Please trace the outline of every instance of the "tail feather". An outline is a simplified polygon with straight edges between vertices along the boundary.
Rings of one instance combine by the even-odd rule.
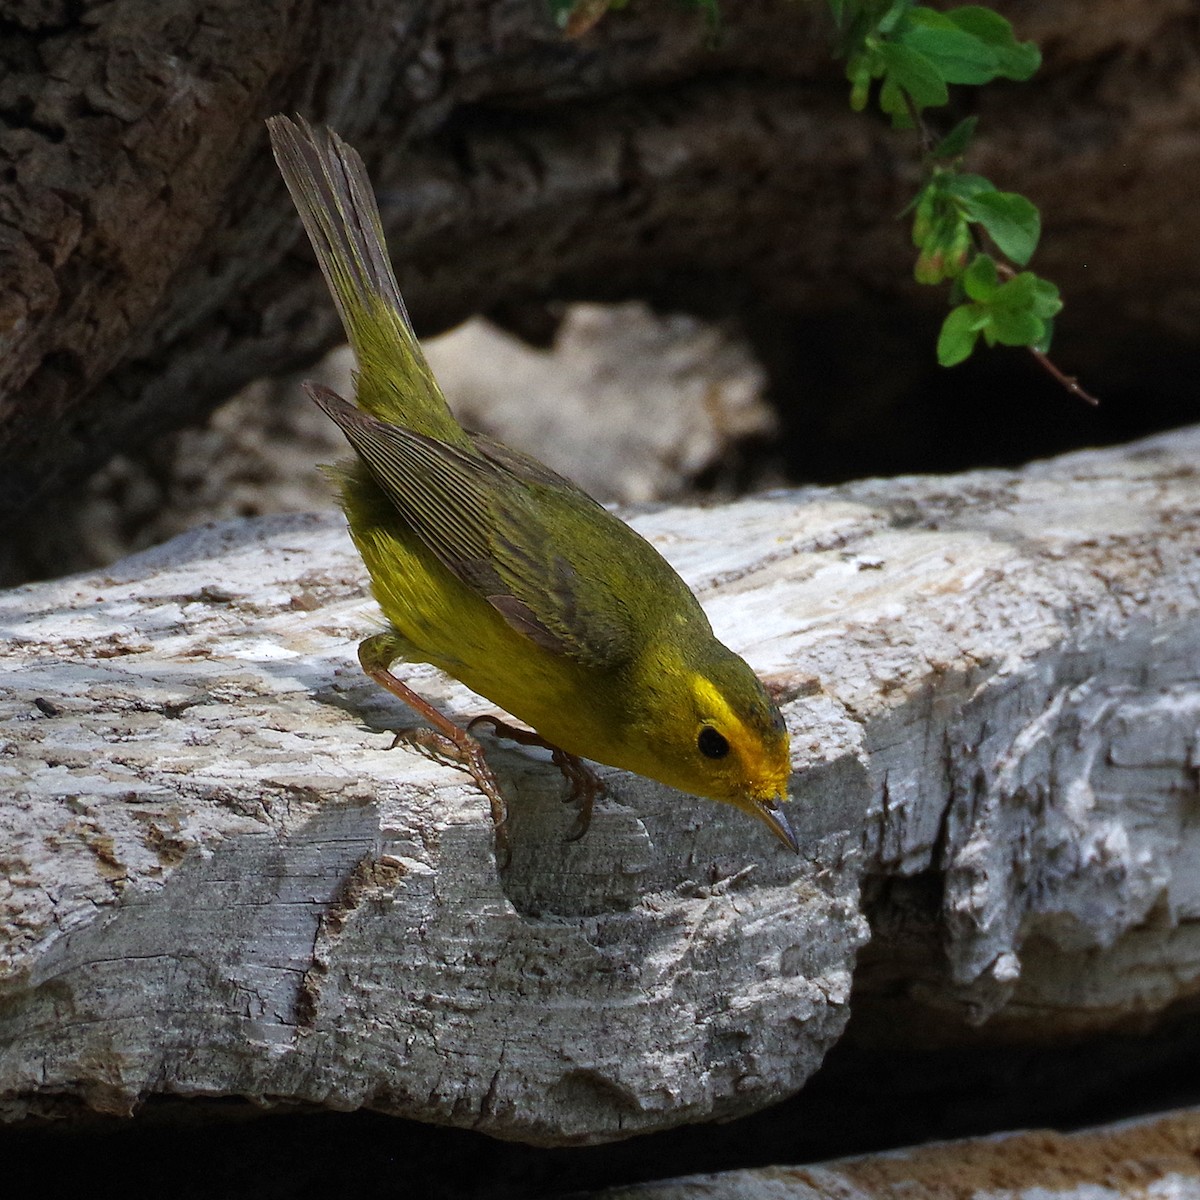
[[[310,240],[358,362],[356,398],[365,409],[382,418],[457,442],[467,438],[449,411],[416,338],[387,251],[382,222],[367,172],[360,156],[331,130],[316,130],[303,120],[296,122],[278,114],[267,121],[275,158]]]

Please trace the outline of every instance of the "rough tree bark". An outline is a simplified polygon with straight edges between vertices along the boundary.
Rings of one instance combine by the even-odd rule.
[[[513,865],[497,873],[485,803],[458,771],[385,746],[405,712],[359,673],[352,646],[372,626],[359,566],[336,519],[294,517],[209,527],[99,573],[10,591],[0,606],[0,848],[0,1112],[9,1117],[71,1103],[124,1113],[150,1093],[225,1094],[375,1108],[549,1144],[594,1141],[757,1108],[800,1088],[845,1026],[857,949],[876,930],[854,997],[896,1017],[890,1036],[910,1040],[914,1009],[929,1040],[960,1038],[972,1022],[997,1039],[1112,1027],[1193,1003],[1200,988],[1200,801],[1200,596],[1200,428],[1116,451],[1084,453],[1024,469],[777,493],[715,509],[659,509],[635,520],[696,586],[720,632],[781,688],[793,741],[792,811],[805,854],[796,860],[737,812],[615,772],[586,839],[567,845],[560,779],[548,763],[499,747],[492,751],[515,816]],[[942,953],[914,962],[904,934],[918,884]],[[479,711],[479,700],[421,667],[413,684],[459,717]]]
[[[193,419],[253,378],[310,360],[336,337],[331,313],[266,150],[261,119],[283,108],[334,124],[363,149],[375,176],[413,313],[428,331],[475,313],[550,298],[648,296],[668,306],[746,315],[765,350],[792,344],[794,319],[855,308],[869,324],[906,286],[905,231],[893,221],[913,174],[909,147],[876,123],[847,113],[840,69],[829,60],[820,8],[761,0],[727,6],[715,45],[696,14],[673,4],[635,3],[576,44],[563,41],[536,0],[337,0],[128,0],[78,5],[59,0],[12,0],[0,37],[0,260],[7,286],[0,298],[0,513],[11,517],[47,489],[74,487],[82,472],[155,432]],[[1049,62],[1037,84],[986,91],[977,166],[1044,204],[1050,221],[1041,266],[1071,294],[1059,346],[1086,343],[1093,373],[1154,335],[1194,350],[1200,322],[1200,232],[1190,187],[1199,170],[1198,14],[1188,0],[1090,3],[1010,1],[1000,6],[1026,35],[1044,40]]]

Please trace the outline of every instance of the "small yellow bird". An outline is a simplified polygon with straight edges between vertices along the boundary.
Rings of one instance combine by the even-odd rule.
[[[276,115],[268,123],[274,154],[326,278],[357,360],[354,404],[312,383],[308,393],[345,433],[357,458],[337,468],[342,507],[390,630],[365,639],[358,653],[365,672],[423,716],[431,726],[399,735],[452,756],[470,773],[491,803],[500,861],[507,861],[506,804],[472,728],[488,721],[501,736],[549,748],[581,806],[578,836],[585,830],[600,782],[581,757],[629,770],[699,796],[730,804],[761,820],[792,851],[799,847],[780,806],[790,777],[789,738],[779,709],[746,663],[717,640],[699,603],[677,573],[647,541],[566,479],[534,459],[460,426],[451,413],[418,344],[394,275],[367,172],[358,154],[334,134]],[[536,730],[536,735],[488,715],[461,728],[398,680],[389,669],[399,659],[432,663]]]

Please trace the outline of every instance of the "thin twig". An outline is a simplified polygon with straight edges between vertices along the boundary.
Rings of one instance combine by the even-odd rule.
[[[901,89],[910,118],[921,139],[926,156],[932,155],[936,142],[920,111],[912,97],[907,90]]]
[[[1076,377],[1068,375],[1055,365],[1045,352],[1038,350],[1031,345],[1025,348],[1046,372],[1067,391],[1092,406],[1100,406],[1100,400],[1085,390],[1078,382]],[[1015,278],[1018,273],[1010,264],[999,259],[996,263],[997,276],[1007,281]],[[972,226],[969,230],[976,252],[981,254],[986,252],[981,232]]]
[[[1045,353],[1031,346],[1025,347],[1038,363],[1065,389],[1090,405],[1099,406],[1100,400],[1085,390],[1078,382],[1076,377],[1067,375],[1059,369]]]

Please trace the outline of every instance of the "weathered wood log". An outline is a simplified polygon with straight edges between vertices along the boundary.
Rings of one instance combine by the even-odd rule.
[[[386,746],[406,713],[359,674],[353,644],[373,627],[359,565],[336,518],[280,518],[205,528],[100,573],[13,590],[0,596],[0,776],[7,799],[0,811],[0,1096],[9,1117],[69,1102],[126,1112],[151,1093],[229,1094],[381,1109],[545,1143],[586,1142],[756,1109],[801,1087],[847,1020],[851,970],[871,916],[877,935],[858,993],[928,1015],[963,1012],[999,1036],[1045,1035],[1157,1013],[1196,995],[1200,981],[1197,754],[1200,701],[1200,428],[1118,450],[1078,454],[1025,469],[771,493],[722,508],[645,511],[634,519],[693,582],[720,632],[781,688],[794,743],[793,815],[806,853],[793,859],[738,812],[614,772],[587,838],[569,845],[560,778],[546,761],[497,745],[492,754],[513,807],[513,864],[497,872],[485,802],[455,769]],[[908,973],[893,897],[921,881],[945,957]],[[419,666],[413,684],[460,718],[481,711],[480,700]]]

